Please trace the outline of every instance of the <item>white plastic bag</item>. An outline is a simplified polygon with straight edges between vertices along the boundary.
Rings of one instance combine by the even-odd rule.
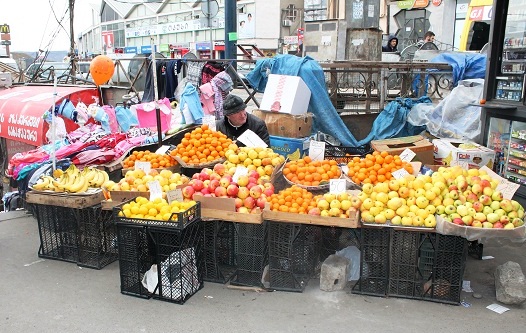
[[[149,270],[144,274],[142,281],[142,285],[151,293],[153,293],[157,287],[158,283],[158,276],[157,265],[153,264]],[[157,292],[158,294],[158,289]]]
[[[359,249],[355,246],[349,246],[335,253],[338,255],[347,258],[350,262],[348,272],[347,281],[355,281],[359,280],[360,276],[360,259],[361,253]]]
[[[433,135],[440,138],[447,138],[464,139],[472,141],[477,141],[481,133],[481,124],[480,120],[481,112],[481,107],[475,105],[483,98],[484,79],[460,80],[458,86],[434,108],[430,108],[430,104],[418,105],[412,108],[408,115],[407,121],[411,124],[417,126],[426,125],[429,132]]]

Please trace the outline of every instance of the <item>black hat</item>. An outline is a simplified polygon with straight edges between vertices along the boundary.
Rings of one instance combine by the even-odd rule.
[[[247,106],[244,102],[240,97],[235,95],[229,94],[226,98],[223,104],[223,115],[228,116],[244,110],[245,110]]]

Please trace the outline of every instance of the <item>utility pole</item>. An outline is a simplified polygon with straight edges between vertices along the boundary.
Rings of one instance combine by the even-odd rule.
[[[70,75],[72,79],[72,83],[76,85],[76,65],[75,46],[74,25],[73,26],[74,18],[74,10],[75,0],[69,0],[69,5],[70,27],[70,60],[71,64]]]

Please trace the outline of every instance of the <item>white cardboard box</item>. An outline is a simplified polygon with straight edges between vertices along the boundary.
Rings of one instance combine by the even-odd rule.
[[[461,165],[467,168],[479,168],[483,166],[486,166],[492,170],[495,159],[495,151],[480,145],[473,142],[454,139],[433,139],[434,151],[434,158],[435,164],[440,164],[448,166],[453,165]]]
[[[285,113],[296,115],[305,114],[307,111],[311,95],[311,91],[300,77],[283,75],[270,74],[268,80],[264,94],[261,103],[260,108],[261,110]]]

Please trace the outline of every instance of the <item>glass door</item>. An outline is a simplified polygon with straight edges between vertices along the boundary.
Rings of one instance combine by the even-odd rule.
[[[509,142],[509,146],[508,155],[504,177],[511,181],[524,185],[526,185],[526,123],[524,122],[512,121],[511,134]]]
[[[511,121],[509,120],[491,117],[489,121],[489,126],[487,138],[488,138],[488,142],[485,143],[486,147],[493,149],[496,153],[496,158],[494,166],[494,171],[500,175],[500,176],[504,176],[505,165],[508,154],[509,140],[510,139]]]

